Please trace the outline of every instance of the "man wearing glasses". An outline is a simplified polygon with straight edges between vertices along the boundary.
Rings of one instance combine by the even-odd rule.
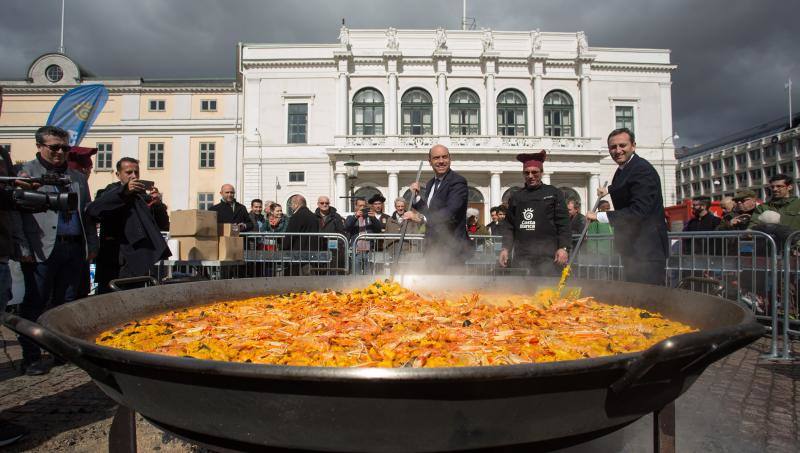
[[[521,154],[516,157],[523,165],[523,174],[526,188],[513,193],[509,199],[505,222],[500,223],[499,228],[502,233],[503,243],[499,258],[499,264],[506,268],[511,260],[513,267],[529,269],[533,276],[558,276],[561,269],[568,261],[568,248],[571,242],[569,215],[563,193],[558,188],[542,183],[543,163],[546,157],[546,150],[533,154]],[[509,259],[513,249],[513,260]]]
[[[772,197],[768,202],[761,205],[756,208],[750,220],[749,227],[751,229],[760,223],[758,218],[760,214],[767,210],[777,211],[780,215],[780,224],[785,225],[796,231],[800,229],[800,199],[794,195],[794,186],[792,177],[785,174],[777,174],[769,179],[769,186],[772,193]]]
[[[39,177],[51,173],[70,177],[71,183],[67,188],[47,185],[34,188],[41,192],[74,192],[78,194],[79,202],[77,211],[48,211],[36,213],[22,213],[22,220],[24,237],[20,244],[26,293],[21,308],[21,317],[35,321],[49,306],[57,306],[75,299],[82,275],[81,270],[85,262],[93,259],[96,255],[98,244],[95,225],[85,217],[85,207],[91,200],[86,178],[81,172],[68,168],[67,155],[70,150],[68,133],[60,127],[45,126],[38,129],[35,134],[37,153],[35,159],[23,164],[19,176]],[[41,349],[27,337],[20,337],[19,341],[23,352],[23,368],[28,375],[46,374],[50,369],[41,361]]]

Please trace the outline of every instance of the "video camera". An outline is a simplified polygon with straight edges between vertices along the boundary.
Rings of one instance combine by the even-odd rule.
[[[48,210],[59,211],[67,211],[76,210],[78,206],[78,194],[73,192],[57,193],[50,193],[33,190],[27,190],[13,186],[9,184],[2,189],[11,193],[11,197],[16,207],[22,210],[30,212],[40,212]],[[30,184],[49,185],[61,187],[68,187],[72,182],[69,176],[64,176],[53,173],[48,173],[41,177],[34,178],[28,177],[4,176],[0,178],[0,183],[8,182],[13,184],[16,181],[20,181]]]

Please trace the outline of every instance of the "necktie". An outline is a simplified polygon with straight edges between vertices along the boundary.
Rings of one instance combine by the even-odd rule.
[[[427,203],[429,205],[431,201],[434,194],[438,188],[441,180],[435,177],[433,186],[428,196]]]

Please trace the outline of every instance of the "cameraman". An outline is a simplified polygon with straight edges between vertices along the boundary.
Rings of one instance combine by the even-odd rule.
[[[160,231],[169,230],[169,220],[166,207],[161,201],[161,195],[155,187],[150,188],[148,194],[144,184],[139,180],[139,161],[129,157],[124,157],[116,163],[116,175],[119,181],[110,185],[98,192],[96,200],[89,204],[86,209],[87,215],[101,222],[100,236],[101,244],[97,262],[98,293],[106,293],[110,291],[108,284],[113,279],[148,275],[153,264],[171,255]]]
[[[68,176],[72,182],[66,187],[47,185],[39,186],[37,191],[53,193],[74,192],[78,194],[79,202],[77,211],[67,211],[21,212],[24,238],[20,241],[22,266],[26,292],[21,308],[21,316],[34,322],[49,305],[56,306],[75,300],[85,262],[94,258],[97,250],[96,226],[85,218],[85,209],[90,200],[90,194],[85,176],[81,172],[67,168],[67,154],[70,150],[68,143],[69,135],[65,130],[52,126],[45,126],[38,129],[35,134],[37,150],[36,158],[22,165],[19,175],[37,178],[53,173],[60,176]],[[19,342],[23,352],[23,368],[28,375],[39,375],[48,373],[49,369],[41,360],[41,350],[32,340],[20,335]]]

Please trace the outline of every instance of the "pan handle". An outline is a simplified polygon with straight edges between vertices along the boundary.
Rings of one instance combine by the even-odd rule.
[[[680,369],[681,374],[685,374],[695,370],[704,368],[724,356],[754,341],[764,334],[764,327],[754,322],[738,326],[732,330],[727,329],[712,336],[700,334],[667,339],[655,345],[644,352],[641,357],[632,361],[625,374],[611,385],[611,391],[619,393],[637,384],[654,366],[680,357],[695,356],[694,359]]]
[[[89,373],[92,378],[112,388],[121,393],[118,384],[112,375],[106,370],[85,359],[82,351],[79,346],[71,344],[52,331],[39,324],[6,312],[3,323],[12,330],[31,339],[43,348],[60,356],[64,359],[73,363]]]
[[[154,277],[150,276],[141,276],[137,277],[133,277],[114,279],[109,282],[109,286],[112,290],[116,292],[124,290],[126,285],[140,283],[147,283],[151,286],[158,286],[158,281]],[[122,284],[123,288],[119,288]]]

